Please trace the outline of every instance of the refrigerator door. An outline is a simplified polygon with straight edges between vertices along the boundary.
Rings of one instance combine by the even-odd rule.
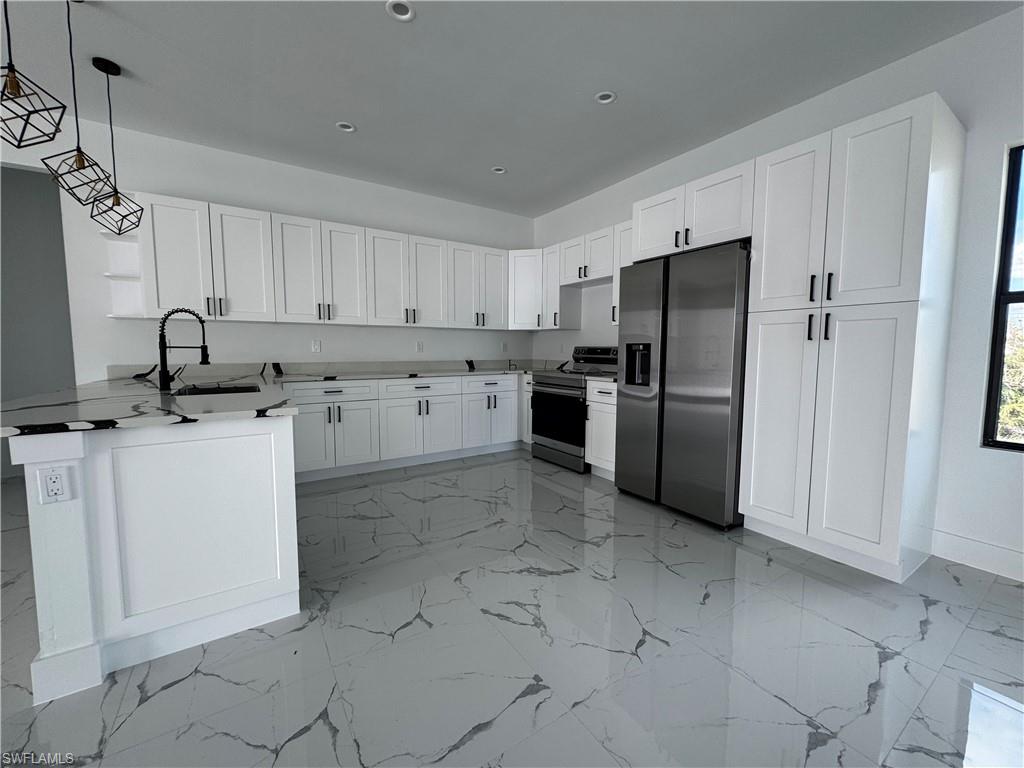
[[[741,523],[742,517],[736,512],[739,445],[741,416],[749,249],[744,243],[730,243],[675,255],[668,260],[662,454],[660,493],[662,503],[726,528]]]
[[[615,482],[620,489],[657,501],[660,435],[661,351],[663,317],[665,259],[657,259],[622,268],[620,275],[620,290],[619,361],[616,420],[616,449]]]

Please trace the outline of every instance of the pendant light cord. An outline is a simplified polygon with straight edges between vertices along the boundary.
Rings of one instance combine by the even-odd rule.
[[[73,52],[73,38],[71,20],[71,5],[70,0],[66,0],[68,38],[73,100],[76,134],[76,150],[81,151],[80,142],[80,132],[77,99],[77,94],[74,57]]]
[[[106,83],[108,106],[108,119],[110,130],[111,160],[112,164],[112,173],[114,193],[118,191],[116,165],[116,159],[114,143],[114,130],[112,114],[111,88],[110,83],[110,74],[106,73]]]
[[[8,10],[8,0],[4,0],[3,3],[4,18],[8,53],[8,69],[12,71],[14,70],[12,49],[11,42],[11,34]]]

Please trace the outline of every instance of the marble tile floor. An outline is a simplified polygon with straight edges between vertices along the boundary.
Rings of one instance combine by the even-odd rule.
[[[567,472],[517,451],[298,486],[298,516],[303,610],[300,615],[111,674],[102,686],[32,708],[29,664],[36,651],[36,630],[23,484],[4,482],[2,524],[2,747],[4,751],[73,753],[77,764],[120,766],[388,766],[1021,766],[1024,728],[1024,595],[1021,584],[933,557],[903,585],[892,584],[741,529],[723,533],[616,491],[606,480]]]

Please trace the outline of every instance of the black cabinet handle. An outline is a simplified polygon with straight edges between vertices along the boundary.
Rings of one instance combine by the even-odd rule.
[[[422,415],[422,402],[421,400],[417,400],[417,406],[418,410],[417,411],[417,416]]]
[[[616,305],[612,305],[611,312],[611,316],[612,322],[615,322],[616,318]]]
[[[341,423],[342,416],[341,414],[341,410],[342,410],[340,405],[336,405],[336,417],[337,423]]]
[[[556,311],[554,314],[553,320],[555,328],[556,327],[558,327],[558,317],[559,313]]]
[[[407,325],[409,322],[409,310],[408,308],[404,308],[404,321]]]
[[[542,314],[538,313],[537,318],[537,326],[538,328],[541,327],[541,315]]]
[[[815,292],[816,278],[816,274],[811,274],[810,277],[809,300],[812,304],[815,300]]]
[[[830,319],[831,313],[826,312],[824,322],[824,329],[823,338],[826,340],[830,340],[829,327],[830,323]]]
[[[480,323],[479,322],[479,312],[476,312],[475,315],[474,325],[478,327]]]
[[[681,234],[679,230],[674,231],[674,247],[678,248],[679,247],[679,240],[680,234]]]
[[[585,403],[585,420],[589,422],[589,403]]]
[[[425,389],[430,389],[432,385],[414,385],[414,389],[420,390]]]
[[[684,230],[684,245],[689,247],[690,243],[690,228],[686,227]]]
[[[219,312],[220,316],[225,316],[224,303],[224,298],[217,298]]]
[[[485,327],[486,327],[486,314],[485,312],[481,312],[481,325]]]
[[[325,303],[326,313],[326,318],[329,322],[332,318],[331,304],[329,303]]]
[[[417,312],[416,308],[412,308],[412,323],[415,324],[417,323]]]
[[[813,340],[812,332],[813,318],[814,316],[813,313],[809,314],[808,313],[807,336],[807,340]]]
[[[206,311],[207,315],[214,315],[211,309],[211,304],[212,300],[209,296],[205,298]]]
[[[484,385],[487,386],[494,386],[498,384],[498,382],[484,382]]]
[[[490,408],[490,394],[486,395],[486,409],[489,410]]]
[[[322,314],[322,303],[317,303],[317,319],[319,320],[323,319]]]
[[[583,267],[581,266],[582,267],[578,267],[578,279],[582,279],[583,275]]]
[[[344,389],[325,389],[324,391],[323,389],[323,394],[337,394],[344,393]]]
[[[584,278],[589,276],[588,269],[589,269],[588,265],[584,265],[583,270],[583,274]]]
[[[827,274],[826,287],[826,300],[832,301],[832,284],[834,273],[830,272]]]
[[[425,400],[425,414],[429,416],[430,411],[429,410],[429,400]]]
[[[327,423],[330,424],[332,423],[332,406],[327,406]]]

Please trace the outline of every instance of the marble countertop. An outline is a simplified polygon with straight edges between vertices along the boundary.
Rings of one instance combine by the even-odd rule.
[[[127,376],[84,384],[68,389],[4,402],[0,407],[0,437],[100,429],[146,427],[214,420],[296,415],[298,410],[291,404],[285,385],[303,382],[368,379],[409,378],[409,372],[385,371],[350,371],[334,376],[310,373],[287,373],[277,376],[267,367],[233,375],[226,371],[189,365],[179,375],[173,386],[175,390],[186,385],[259,386],[260,392],[224,394],[177,396],[159,391],[153,371],[148,378],[138,379]],[[520,369],[479,369],[472,372],[463,370],[435,370],[417,374],[417,378],[444,376],[490,375],[527,372]]]

